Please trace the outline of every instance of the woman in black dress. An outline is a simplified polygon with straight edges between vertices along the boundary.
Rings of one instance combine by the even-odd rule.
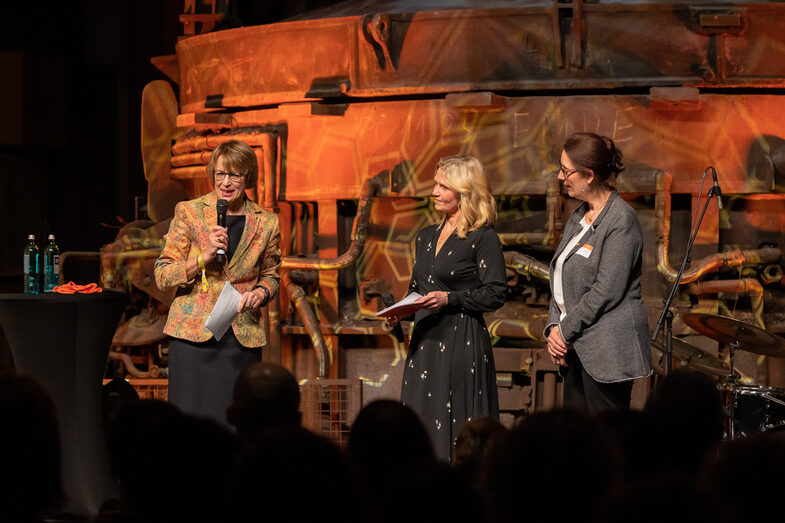
[[[435,209],[444,215],[442,223],[424,228],[417,234],[416,255],[409,291],[424,296],[417,301],[425,306],[417,312],[404,372],[401,399],[419,414],[429,431],[437,454],[441,459],[450,460],[454,441],[463,423],[477,417],[498,418],[498,404],[493,356],[490,337],[482,315],[503,306],[506,295],[506,277],[504,259],[500,241],[492,228],[496,219],[496,206],[480,162],[474,157],[459,155],[444,158],[438,163],[433,193]],[[395,324],[400,318],[389,318],[388,323]]]

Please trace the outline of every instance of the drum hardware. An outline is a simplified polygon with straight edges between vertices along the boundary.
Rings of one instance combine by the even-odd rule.
[[[682,317],[685,323],[698,332],[728,346],[729,350],[729,365],[728,384],[724,387],[726,408],[728,413],[728,423],[727,434],[730,439],[737,438],[737,427],[742,428],[741,435],[746,436],[753,432],[762,432],[785,422],[785,409],[776,417],[778,424],[771,424],[771,417],[774,415],[772,405],[785,407],[785,393],[779,389],[757,386],[743,386],[737,384],[734,362],[735,353],[739,349],[757,354],[775,357],[785,357],[785,339],[770,333],[759,327],[731,318],[711,314],[697,313],[687,313]],[[760,406],[754,401],[746,401],[750,398],[760,398],[764,400]],[[760,420],[755,417],[762,412],[764,417]],[[750,403],[748,412],[746,403]]]
[[[727,416],[726,423],[726,437],[731,438],[745,437],[760,433],[785,429],[785,390],[775,388],[751,385],[726,384],[720,388]]]
[[[674,337],[672,340],[672,352],[674,357],[679,363],[676,367],[692,369],[720,377],[727,377],[730,371],[728,364],[713,354],[705,351],[678,338]],[[652,348],[661,352],[660,361],[660,366],[666,352],[659,339],[652,343]],[[746,378],[737,370],[733,374],[738,378]]]
[[[693,227],[690,232],[684,257],[670,291],[663,303],[663,307],[650,341],[655,342],[659,335],[660,331],[664,329],[665,342],[664,342],[666,365],[666,375],[672,371],[672,342],[673,338],[672,327],[673,313],[670,308],[681,283],[687,265],[690,261],[691,251],[712,197],[716,197],[720,208],[722,207],[720,202],[721,192],[718,184],[714,167],[708,166],[701,177],[704,181],[709,170],[713,172],[714,185],[710,187],[706,195],[706,199],[700,216],[693,217]],[[700,193],[698,201],[700,201]]]

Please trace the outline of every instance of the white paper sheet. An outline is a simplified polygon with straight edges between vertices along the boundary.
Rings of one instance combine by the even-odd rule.
[[[226,282],[212,311],[205,324],[205,325],[213,334],[216,339],[220,341],[223,336],[230,327],[233,321],[238,315],[237,311],[241,298],[241,293],[236,290],[229,282]]]
[[[412,292],[400,301],[378,312],[377,311],[377,316],[395,316],[404,317],[412,314],[424,306],[417,304],[415,306],[414,302],[422,297],[418,292]]]

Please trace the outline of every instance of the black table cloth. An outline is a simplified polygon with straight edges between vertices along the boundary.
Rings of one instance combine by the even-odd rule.
[[[103,374],[113,335],[129,297],[123,293],[106,290],[102,293],[65,295],[55,294],[0,294],[0,320],[9,342],[17,371],[37,379],[50,393],[57,410],[61,438],[63,487],[67,497],[66,513],[88,516],[95,515],[106,500],[119,497],[119,492],[110,475],[101,419],[101,388]]]

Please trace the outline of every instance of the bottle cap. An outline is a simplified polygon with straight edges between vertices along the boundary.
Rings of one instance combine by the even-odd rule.
[[[32,234],[31,234],[29,235],[28,236],[28,240],[34,240],[35,238],[36,237]]]
[[[49,234],[48,237],[49,240],[54,240],[55,238],[56,237],[52,234]]]

